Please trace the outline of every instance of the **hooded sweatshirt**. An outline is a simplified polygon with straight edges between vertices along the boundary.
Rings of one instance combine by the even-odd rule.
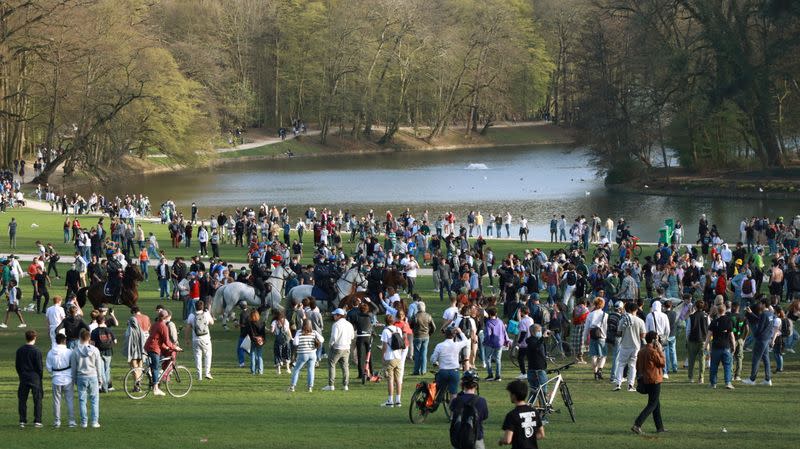
[[[75,381],[80,378],[93,377],[101,379],[101,360],[99,350],[92,345],[80,343],[72,352],[71,359],[72,380]]]
[[[651,312],[647,315],[645,324],[647,332],[652,331],[657,332],[659,336],[665,339],[670,336],[671,330],[668,316],[661,311],[662,305],[660,301],[653,301]]]

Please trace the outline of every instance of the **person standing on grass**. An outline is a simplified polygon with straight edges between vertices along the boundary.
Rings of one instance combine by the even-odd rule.
[[[128,321],[125,336],[125,341],[123,347],[123,353],[126,357],[130,367],[138,369],[135,373],[136,381],[134,388],[134,392],[140,391],[141,370],[143,366],[143,361],[146,355],[144,346],[149,335],[149,331],[151,326],[150,318],[146,315],[142,314],[137,306],[131,307],[131,316]]]
[[[382,406],[389,407],[399,407],[402,405],[401,400],[403,379],[402,378],[401,364],[403,361],[403,346],[399,343],[404,340],[402,330],[395,325],[395,320],[393,316],[386,314],[385,321],[386,326],[381,334],[382,350],[384,367],[387,377],[388,399]]]
[[[507,347],[510,341],[507,335],[504,323],[498,318],[496,309],[491,308],[486,311],[488,317],[484,324],[484,345],[486,353],[486,361],[488,373],[486,380],[501,381],[501,361],[503,348]]]
[[[43,374],[42,353],[36,346],[37,332],[34,330],[28,330],[25,334],[26,344],[20,347],[16,352],[15,368],[19,378],[18,397],[19,402],[18,407],[20,419],[19,423],[21,428],[25,427],[27,423],[27,404],[28,396],[32,394],[34,405],[34,427],[42,428],[42,408],[43,388],[42,384]]]
[[[72,352],[70,361],[72,376],[77,386],[81,427],[86,428],[88,423],[87,408],[87,400],[91,409],[91,427],[99,429],[99,387],[103,374],[101,357],[98,349],[90,344],[90,332],[84,328],[80,334],[80,343]]]
[[[16,237],[18,224],[15,218],[13,216],[8,224],[8,230],[10,249],[16,249]]]
[[[62,398],[65,400],[68,414],[68,426],[71,428],[76,427],[74,411],[74,385],[70,363],[71,361],[72,351],[66,347],[66,336],[62,334],[57,334],[55,338],[55,343],[47,355],[46,360],[46,369],[52,374],[52,391],[53,399],[54,427],[57,428],[61,426],[61,404]]]
[[[638,308],[636,303],[630,302],[625,305],[625,313],[620,318],[618,326],[619,344],[617,359],[616,371],[613,377],[616,379],[616,385],[613,391],[620,391],[623,380],[624,367],[628,366],[628,391],[635,391],[634,386],[636,380],[637,360],[642,340],[646,334],[644,321],[635,314]]]
[[[140,270],[144,277],[145,282],[149,281],[149,257],[148,252],[146,248],[141,248],[138,259],[139,259],[139,264]]]
[[[538,324],[533,324],[530,328],[530,335],[526,340],[526,347],[523,352],[528,362],[527,373],[527,382],[533,392],[537,391],[540,386],[544,386],[544,393],[546,394],[546,389],[547,375],[546,371],[547,367],[547,353],[542,326]]]
[[[161,362],[162,356],[166,356],[175,351],[182,350],[171,341],[166,321],[169,316],[169,312],[165,309],[161,309],[155,323],[151,326],[149,337],[145,343],[144,348],[148,356],[153,385],[153,392],[154,396],[165,396],[165,393],[159,388],[161,369]]]
[[[516,407],[506,415],[502,427],[504,434],[498,442],[499,446],[510,445],[512,449],[538,449],[538,444],[537,440],[544,438],[544,427],[539,412],[527,403],[528,387],[523,381],[515,380],[508,384],[506,388],[509,394],[510,400]]]
[[[709,324],[709,333],[706,339],[706,346],[711,348],[710,383],[711,389],[716,388],[719,363],[722,362],[724,370],[725,389],[734,389],[732,382],[732,350],[736,345],[733,329],[733,324],[730,317],[726,313],[726,308],[724,304],[717,305],[717,314],[714,320]]]
[[[184,332],[188,344],[188,334],[191,334],[191,344],[198,376],[198,380],[202,380],[204,374],[207,379],[213,379],[210,371],[212,362],[212,345],[209,327],[214,324],[214,319],[210,312],[205,311],[205,301],[199,300],[194,305],[195,312],[188,316],[186,323],[187,325]]]
[[[307,386],[309,394],[313,390],[315,371],[315,367],[317,360],[317,350],[324,342],[324,337],[313,329],[312,322],[308,319],[304,319],[301,328],[296,334],[293,340],[293,343],[297,354],[297,358],[291,376],[291,384],[287,391],[294,392],[301,371],[303,366],[307,366]]]
[[[50,297],[48,289],[51,285],[51,281],[49,277],[43,269],[39,268],[33,276],[34,296],[36,299],[36,309],[37,313],[45,313],[49,303]],[[42,303],[42,299],[44,299],[43,305]]]
[[[249,323],[249,318],[250,314],[248,309],[247,304],[244,300],[240,300],[238,304],[240,309],[237,323],[240,333],[237,343],[237,358],[240,368],[245,368],[245,358],[246,352],[242,347],[242,343],[248,335]]]
[[[349,388],[349,366],[350,350],[351,344],[355,337],[355,333],[352,324],[345,319],[346,313],[343,309],[338,308],[332,312],[334,323],[331,328],[330,341],[330,352],[328,358],[328,385],[322,391],[334,391],[336,386],[334,386],[337,363],[341,363],[343,374],[343,388],[346,392]]]
[[[595,380],[603,380],[602,370],[605,364],[607,356],[607,348],[606,344],[608,315],[604,311],[605,302],[602,298],[596,297],[593,303],[594,309],[589,314],[586,319],[582,334],[582,341],[589,341],[589,352],[593,369]]]
[[[695,304],[695,312],[689,317],[690,327],[687,333],[688,363],[688,378],[691,384],[695,382],[694,375],[695,364],[699,364],[698,371],[698,378],[697,382],[701,384],[704,382],[705,365],[704,358],[704,349],[705,343],[708,333],[709,317],[705,310],[705,301],[699,300]]]
[[[427,368],[428,346],[431,334],[435,332],[436,326],[432,316],[426,310],[426,304],[420,300],[415,302],[417,310],[410,322],[413,333],[414,357],[413,355],[414,362],[413,375],[423,375],[427,373]]]
[[[66,314],[62,305],[63,300],[61,296],[55,296],[53,299],[53,305],[47,308],[45,314],[46,316],[45,321],[48,328],[52,346],[56,346],[56,330],[59,324],[66,318]]]
[[[8,282],[8,288],[6,292],[7,300],[7,309],[4,321],[0,324],[0,328],[7,328],[8,319],[10,314],[14,313],[20,320],[19,328],[25,328],[27,325],[19,309],[20,290],[17,286],[17,281],[13,279]]]
[[[78,345],[80,336],[81,330],[85,330],[89,331],[88,325],[83,321],[81,316],[78,313],[79,310],[77,306],[73,305],[69,305],[67,308],[68,312],[67,317],[56,327],[56,332],[63,330],[67,338],[67,344],[68,348],[73,349]]]
[[[249,315],[247,331],[251,342],[250,359],[250,370],[252,375],[263,375],[263,349],[266,339],[266,328],[257,309],[252,309]]]
[[[659,342],[658,334],[654,331],[649,331],[645,337],[646,345],[640,350],[637,356],[637,372],[642,373],[640,380],[648,396],[648,403],[636,419],[633,426],[631,427],[631,431],[637,434],[643,434],[641,427],[646,419],[652,414],[656,428],[657,433],[667,432],[663,425],[660,407],[660,396],[665,360],[662,348]]]
[[[114,334],[107,325],[105,315],[101,314],[96,319],[97,327],[90,333],[91,342],[99,351],[102,367],[101,371],[102,375],[100,387],[102,393],[114,391],[112,384],[111,370],[113,351],[113,347],[117,342]]]
[[[449,406],[451,412],[452,420],[450,428],[450,437],[451,443],[457,442],[460,436],[462,436],[460,423],[465,423],[461,420],[465,407],[470,406],[474,409],[474,416],[475,420],[472,424],[474,429],[475,449],[485,449],[484,434],[483,424],[489,417],[489,413],[488,404],[485,398],[479,396],[477,391],[478,387],[479,377],[477,373],[473,371],[468,371],[463,374],[461,381],[461,385],[462,391],[457,394],[452,400]]]
[[[275,337],[273,350],[274,354],[274,362],[277,374],[281,374],[281,369],[285,366],[287,373],[290,372],[291,350],[290,341],[292,336],[289,321],[287,320],[284,312],[280,311],[275,313],[275,317],[271,324],[271,332]]]
[[[646,331],[655,331],[659,336],[659,342],[668,342],[669,336],[671,331],[668,317],[665,313],[661,311],[662,304],[661,301],[654,301],[651,306],[651,311],[647,316],[645,322]],[[669,379],[668,372],[665,365],[664,379]]]

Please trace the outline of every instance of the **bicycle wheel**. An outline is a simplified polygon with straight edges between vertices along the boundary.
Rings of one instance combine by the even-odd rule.
[[[424,422],[429,412],[426,403],[428,396],[427,390],[422,387],[416,389],[412,395],[409,410],[409,419],[412,424],[420,424]]]
[[[170,395],[174,397],[179,398],[186,396],[191,389],[193,381],[193,377],[189,369],[184,366],[176,366],[165,381],[166,388]]]
[[[562,383],[560,389],[563,400],[569,412],[572,422],[576,422],[574,411],[573,402],[568,388],[566,383]]]
[[[124,379],[124,389],[128,397],[135,400],[143,399],[148,395],[151,389],[151,379],[149,371],[147,368],[134,368],[129,370]],[[136,380],[136,370],[140,371],[139,380]]]
[[[449,390],[445,390],[443,393],[442,403],[439,405],[444,408],[444,412],[448,422],[451,421],[451,411],[449,407],[450,407],[451,397]]]
[[[513,366],[518,368],[519,366],[518,360],[519,348],[516,344],[508,351],[510,362]]]

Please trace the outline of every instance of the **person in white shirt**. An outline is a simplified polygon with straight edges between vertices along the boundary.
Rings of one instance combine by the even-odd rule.
[[[355,332],[353,326],[345,317],[346,313],[343,309],[337,308],[332,313],[334,323],[331,328],[330,341],[330,352],[328,358],[328,384],[322,391],[335,391],[334,385],[336,372],[336,367],[337,363],[341,363],[343,374],[343,388],[346,392],[349,388],[349,360],[351,344],[355,337]]]
[[[409,253],[407,262],[405,266],[405,271],[408,288],[407,289],[408,294],[410,295],[414,293],[415,285],[418,272],[419,266],[413,255]]]
[[[463,349],[469,346],[471,340],[464,337],[462,331],[457,327],[445,330],[445,340],[436,345],[430,359],[433,364],[439,366],[439,370],[436,375],[437,389],[447,388],[452,396],[458,392],[458,385],[460,378],[459,372],[460,364],[460,354]],[[460,340],[456,341],[455,336],[461,336]]]
[[[387,375],[388,397],[387,401],[382,405],[386,407],[401,407],[402,384],[401,365],[404,349],[392,349],[391,344],[393,334],[400,334],[402,338],[402,330],[394,325],[395,321],[394,317],[387,314],[385,320],[386,326],[381,334],[384,369]]]
[[[53,399],[54,427],[58,428],[61,424],[61,402],[63,397],[66,403],[68,415],[68,426],[72,428],[76,427],[74,408],[74,387],[70,362],[72,351],[66,347],[66,336],[63,334],[58,334],[55,339],[55,343],[46,356],[46,369],[52,374],[52,389]]]
[[[450,324],[457,318],[459,311],[457,305],[456,307],[457,299],[452,297],[450,307],[444,310],[443,315],[443,322],[441,328],[442,330],[447,329]]]
[[[186,339],[188,344],[188,334],[191,333],[191,344],[198,376],[198,380],[202,380],[204,374],[206,379],[213,379],[211,374],[212,354],[212,345],[209,328],[214,322],[213,315],[204,310],[205,306],[203,299],[195,302],[195,311],[188,316],[185,329]]]
[[[61,296],[56,296],[53,298],[54,304],[46,309],[46,320],[52,345],[54,348],[56,345],[56,329],[66,316],[64,309],[61,304],[63,300]]]
[[[641,343],[646,333],[645,328],[645,324],[636,314],[638,307],[635,302],[630,302],[625,305],[625,313],[619,318],[618,331],[619,341],[618,346],[616,370],[614,378],[618,381],[613,391],[620,391],[623,378],[624,367],[628,365],[628,391],[635,391],[634,384],[636,380],[636,364],[638,352],[641,347]]]
[[[646,316],[645,325],[646,332],[653,331],[658,334],[660,342],[667,342],[671,332],[668,316],[663,312],[661,311],[662,305],[660,301],[654,301],[651,307],[651,312]],[[665,365],[663,377],[669,380],[668,372]]]
[[[512,216],[510,212],[507,212],[503,220],[503,223],[506,231],[507,237],[507,238],[511,238],[510,233],[510,227],[512,220]],[[496,237],[500,237],[499,235]]]
[[[591,357],[595,380],[599,380],[603,379],[602,370],[606,361],[607,354],[606,337],[608,316],[604,311],[605,300],[599,297],[594,299],[594,310],[588,314],[583,331],[583,341],[589,341],[589,353]]]

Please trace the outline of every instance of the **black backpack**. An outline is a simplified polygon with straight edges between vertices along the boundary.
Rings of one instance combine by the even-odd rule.
[[[577,284],[577,274],[573,271],[571,271],[567,273],[566,277],[566,281],[569,286],[573,286]]]
[[[476,446],[478,431],[478,412],[476,407],[478,396],[474,396],[472,399],[460,406],[457,410],[453,410],[453,414],[450,429],[450,441],[453,448],[460,449],[474,449]]]
[[[401,332],[392,332],[389,345],[391,350],[395,351],[396,350],[402,350],[406,349],[405,341]]]
[[[474,329],[468,317],[462,317],[458,327],[462,330],[463,333],[466,338],[471,338],[474,332]]]

